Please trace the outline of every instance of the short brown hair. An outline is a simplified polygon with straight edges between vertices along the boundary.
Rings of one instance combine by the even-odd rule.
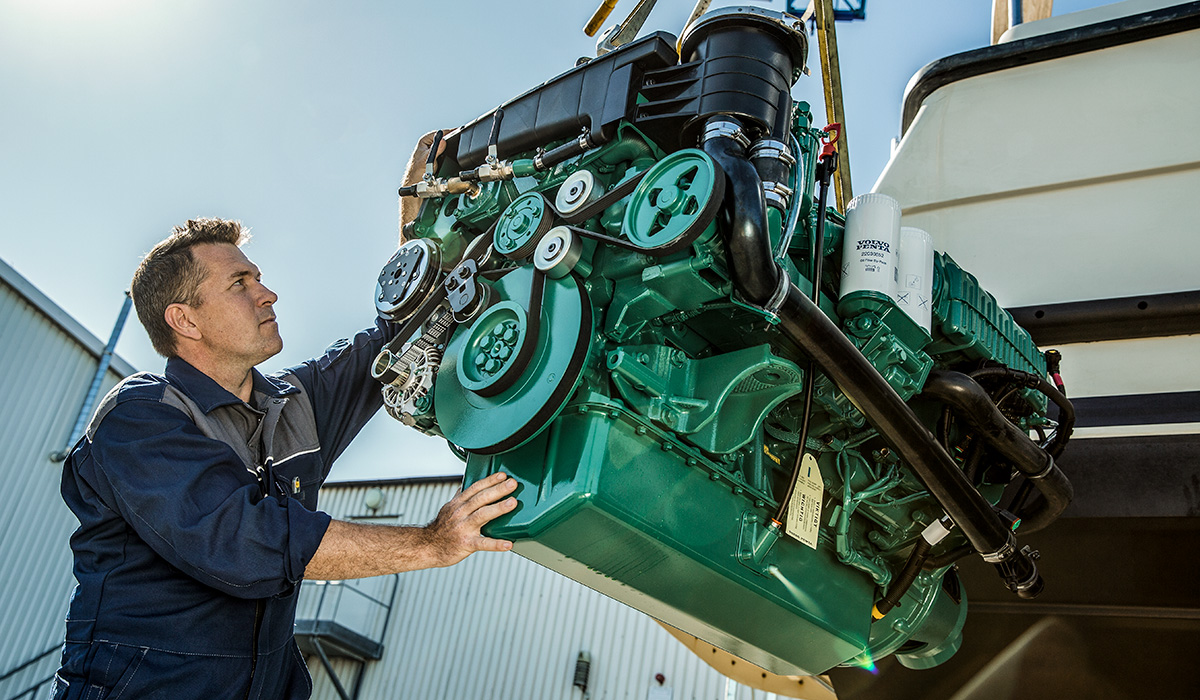
[[[206,270],[193,257],[191,249],[195,245],[211,243],[226,243],[240,246],[250,239],[249,232],[239,221],[214,218],[188,220],[184,226],[175,226],[169,236],[154,247],[144,258],[133,276],[131,292],[139,320],[145,328],[155,350],[161,355],[168,358],[176,355],[176,338],[173,330],[165,320],[166,307],[175,303],[183,303],[193,307],[201,306],[199,287],[206,275]]]

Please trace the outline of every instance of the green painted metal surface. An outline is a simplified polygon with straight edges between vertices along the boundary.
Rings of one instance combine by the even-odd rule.
[[[528,192],[515,199],[497,220],[494,241],[495,250],[505,256],[516,258],[524,257],[533,252],[531,245],[536,245],[536,235],[549,229],[551,217],[544,199],[539,192]]]
[[[669,433],[657,429],[638,414],[598,395],[570,405],[553,427],[519,450],[489,457],[471,456],[467,471],[474,479],[500,469],[520,480],[519,509],[490,528],[490,535],[515,539],[517,552],[557,570],[566,569],[573,578],[684,630],[706,629],[705,638],[776,673],[794,674],[815,672],[862,653],[869,641],[869,618],[859,614],[872,603],[873,585],[853,571],[839,565],[827,546],[816,550],[782,539],[762,563],[748,567],[736,556],[754,523],[761,522],[767,511],[724,470],[715,467],[699,450],[678,447]],[[778,566],[779,577],[763,573],[770,565]]]
[[[685,149],[671,154],[659,161],[648,171],[631,196],[625,209],[622,231],[632,243],[646,249],[666,248],[708,229],[707,225],[715,213],[715,205],[720,203],[723,175],[710,157],[699,149]]]

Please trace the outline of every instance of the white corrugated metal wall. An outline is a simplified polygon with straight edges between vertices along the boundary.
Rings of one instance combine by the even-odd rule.
[[[673,700],[725,700],[726,680],[681,645],[647,616],[513,553],[477,553],[454,567],[402,574],[384,644],[384,658],[367,665],[358,700],[472,700],[581,699],[584,695],[572,685],[577,654],[586,650],[592,658],[588,696],[593,700],[669,698]],[[371,484],[331,484],[322,491],[320,508],[343,520],[377,514],[375,522],[426,523],[458,488],[457,480],[380,483],[385,503],[372,513],[363,502]],[[315,685],[314,700],[338,700],[338,696],[316,656],[308,659]],[[349,692],[359,666],[352,661],[333,659],[334,668]],[[752,700],[750,688],[737,687],[737,700]],[[661,689],[654,677],[658,672],[667,678]],[[752,697],[762,700],[767,694],[759,692]]]
[[[59,497],[61,463],[52,462],[48,455],[63,448],[92,380],[105,342],[95,338],[0,260],[0,472],[4,485],[0,492],[0,570],[0,700],[6,700],[51,675],[59,663],[56,650],[21,672],[9,675],[14,668],[61,644],[64,633],[63,619],[74,582],[68,538],[78,523]],[[105,392],[133,368],[115,357],[102,387]],[[114,321],[122,299],[113,297]]]

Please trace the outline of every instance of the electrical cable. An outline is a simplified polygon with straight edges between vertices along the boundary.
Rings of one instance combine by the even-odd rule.
[[[833,151],[832,155],[821,159],[817,167],[817,175],[820,181],[816,228],[811,247],[812,255],[811,265],[812,283],[812,295],[815,302],[819,307],[824,247],[825,213],[831,177],[837,166],[837,152]],[[799,435],[797,441],[797,451],[787,489],[784,496],[780,501],[777,511],[772,521],[781,525],[794,492],[797,477],[801,468],[811,422],[816,367],[812,358],[807,363],[804,385],[804,404]]]

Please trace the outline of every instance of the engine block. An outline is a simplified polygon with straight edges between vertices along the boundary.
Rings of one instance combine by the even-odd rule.
[[[841,213],[826,204],[828,176],[836,165],[806,103],[791,99],[808,51],[802,24],[786,15],[743,8],[710,12],[688,28],[677,54],[675,37],[659,32],[576,67],[445,137],[445,156],[431,161],[425,180],[400,191],[423,202],[381,275],[375,301],[380,314],[404,325],[373,368],[391,415],[410,427],[446,439],[465,459],[468,484],[501,470],[519,480],[518,509],[487,526],[488,535],[514,540],[514,551],[777,674],[812,674],[893,654],[913,669],[938,665],[957,650],[968,605],[952,564],[968,554],[983,554],[1017,595],[1032,597],[1041,587],[1032,552],[1018,548],[1013,532],[1046,525],[1067,505],[1071,488],[1053,464],[1070,434],[1070,405],[1047,380],[1047,357],[969,273],[925,242],[899,236],[899,206],[869,194]]]

